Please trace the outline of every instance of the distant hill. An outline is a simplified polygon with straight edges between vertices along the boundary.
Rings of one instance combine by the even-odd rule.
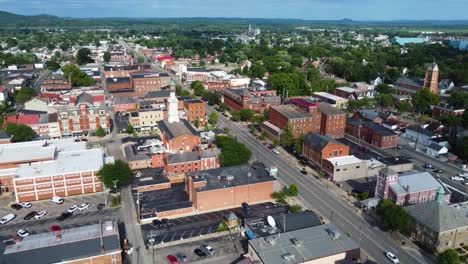
[[[0,24],[5,27],[10,27],[14,26],[18,27],[41,26],[53,26],[57,24],[57,23],[61,23],[65,20],[56,16],[48,15],[43,15],[27,16],[15,14],[3,11],[0,11]]]

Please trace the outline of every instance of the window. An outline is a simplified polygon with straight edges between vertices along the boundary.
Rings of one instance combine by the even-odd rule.
[[[361,167],[360,166],[356,166],[357,169]]]
[[[336,169],[336,172],[339,172],[340,170],[341,169]]]

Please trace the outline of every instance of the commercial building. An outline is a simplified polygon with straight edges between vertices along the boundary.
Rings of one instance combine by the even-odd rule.
[[[321,115],[320,122],[320,134],[329,136],[332,138],[342,138],[345,136],[346,118],[346,113],[331,105],[327,103],[318,103],[318,109]]]
[[[107,78],[106,81],[106,87],[108,92],[111,93],[130,93],[134,91],[132,87],[132,83],[130,77],[114,77],[112,78]]]
[[[320,120],[311,116],[307,113],[296,110],[293,106],[289,105],[280,105],[276,106],[271,106],[269,112],[268,116],[269,122],[274,125],[281,129],[283,129],[288,126],[291,130],[293,137],[297,138],[302,134],[304,135],[310,132],[319,132],[320,128]]]
[[[452,47],[456,49],[463,50],[465,51],[468,50],[468,39],[466,38],[461,38],[459,39],[453,39],[443,40],[443,43]]]
[[[348,100],[344,98],[325,92],[315,92],[314,94],[313,92],[313,97],[320,99],[320,101],[330,104],[337,108],[341,109],[346,108]]]
[[[328,136],[312,133],[308,133],[304,138],[303,143],[302,154],[305,158],[314,163],[321,168],[323,167],[323,160],[334,157],[349,156],[349,146],[343,144],[335,140]]]
[[[448,249],[456,249],[466,246],[468,239],[468,219],[466,215],[466,211],[462,209],[459,205],[451,206],[444,202],[444,191],[441,186],[437,192],[437,198],[433,201],[412,205],[403,208],[411,218],[409,230],[411,238],[422,243],[429,248],[437,252],[442,252]]]
[[[165,170],[171,180],[171,181],[175,181],[178,177],[183,176],[187,173],[191,172],[200,171],[217,168],[221,167],[218,156],[221,152],[217,149],[207,149],[205,150],[182,153],[178,153],[174,154],[166,155],[164,159]]]
[[[348,118],[346,124],[345,132],[349,135],[364,141],[376,147],[381,148],[392,148],[396,146],[396,139],[397,135],[391,130],[377,124],[371,121],[363,122],[364,121]]]
[[[452,116],[462,116],[465,111],[465,109],[463,108],[458,108],[460,109],[454,108],[454,107],[447,104],[443,105],[434,105],[430,108],[432,108],[432,117],[434,118],[438,118]]]
[[[344,235],[332,224],[326,224],[282,233],[253,239],[248,241],[248,254],[254,263],[271,264],[288,263],[292,264],[305,263],[348,263],[347,260],[351,263],[361,258],[360,248],[357,242],[348,236]]]
[[[397,36],[391,40],[392,43],[401,45],[403,46],[409,44],[420,44],[428,42],[429,39],[426,37],[399,37]]]
[[[261,113],[265,110],[270,108],[270,106],[275,106],[281,104],[281,98],[276,95],[276,90],[254,91],[247,88],[238,88],[234,89],[228,89],[224,90],[222,96],[221,100],[226,103],[229,108],[237,111],[243,109],[251,109],[257,113]]]
[[[19,242],[13,245],[6,246],[2,256],[2,262],[7,263],[23,264],[38,263],[63,263],[72,264],[95,263],[104,263],[121,264],[122,260],[120,244],[120,238],[117,223],[109,221],[100,224],[88,225],[84,226],[38,234],[32,234],[24,238]]]
[[[58,122],[62,136],[72,136],[94,134],[99,127],[103,128],[107,134],[110,130],[110,120],[108,107],[104,104],[95,107],[90,101],[83,101],[79,100],[74,106],[66,106],[58,109]]]
[[[390,198],[395,204],[402,205],[407,205],[421,203],[435,200],[439,188],[444,188],[430,173],[426,172],[413,171],[404,173],[399,175],[398,173],[388,168],[386,168],[381,170],[377,178],[377,182],[375,191],[375,195],[383,199]],[[449,192],[445,196],[445,200],[449,202],[450,196]]]
[[[164,111],[160,109],[150,109],[146,110],[141,110],[133,112],[131,112],[129,118],[129,122],[133,127],[139,131],[151,130],[157,128],[157,123],[164,119]]]
[[[187,115],[187,118],[188,122],[193,124],[197,119],[202,127],[207,121],[206,118],[205,103],[199,99],[185,99],[187,100],[183,100],[185,111]]]
[[[43,80],[41,86],[41,91],[43,92],[47,92],[68,91],[72,89],[72,86],[70,82],[65,79],[60,75],[53,75],[52,77]]]
[[[368,177],[368,165],[367,161],[358,158],[354,156],[343,156],[337,157],[329,158],[323,161],[323,165],[322,167],[327,177],[329,177],[332,181],[337,182],[341,182],[349,180],[365,178]]]

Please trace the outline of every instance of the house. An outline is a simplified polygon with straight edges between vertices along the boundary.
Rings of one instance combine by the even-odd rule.
[[[403,135],[403,137],[418,144],[422,144],[422,145],[426,146],[430,144],[432,139],[436,138],[437,136],[435,133],[429,130],[417,125],[411,125],[407,128],[406,128],[405,132]]]
[[[329,158],[323,161],[323,170],[326,176],[330,178],[334,182],[341,182],[349,180],[365,178],[368,177],[367,170],[367,161],[363,160],[351,155],[352,156],[345,156]]]
[[[330,158],[334,157],[349,156],[349,146],[343,144],[328,136],[312,133],[308,133],[304,138],[303,143],[302,154],[305,158],[322,168],[324,160]]]
[[[361,259],[361,254],[359,245],[351,237],[344,235],[332,224],[325,224],[272,235],[256,238],[248,241],[248,255],[254,263],[270,264],[285,263],[297,264],[300,263],[353,263],[353,261]]]
[[[443,104],[439,105],[435,105],[431,106],[432,110],[432,117],[435,118],[447,117],[451,115],[452,116],[462,116],[465,111],[465,109],[463,108],[458,109],[451,106],[447,104]]]
[[[124,153],[127,163],[128,161],[129,167],[133,170],[149,168],[152,168],[152,160],[151,153],[147,151],[142,150],[144,151],[139,150],[137,145],[135,144],[129,144],[124,147]]]
[[[409,232],[412,239],[421,242],[426,246],[436,252],[442,252],[448,249],[456,249],[465,246],[468,239],[468,219],[465,211],[456,206],[451,206],[444,202],[444,191],[441,186],[437,192],[436,200],[403,207],[412,220],[410,223]]]
[[[375,191],[375,195],[383,199],[391,199],[394,203],[402,206],[432,201],[435,199],[439,188],[444,188],[429,172],[410,171],[399,175],[398,173],[388,168],[386,168],[381,170],[377,178],[377,182]],[[450,198],[450,193],[446,194],[444,199],[448,201]]]
[[[366,98],[364,97],[370,98],[374,98],[376,94],[376,91],[367,89],[360,89],[348,87],[337,87],[332,93],[337,96],[350,100],[356,100]],[[356,87],[361,87],[358,85],[356,85]]]
[[[122,264],[122,250],[120,246],[120,238],[117,222],[106,221],[101,223],[70,228],[61,230],[35,234],[31,234],[20,242],[6,247],[2,254],[2,262],[7,263],[25,264],[34,263],[65,263],[69,264],[92,263],[105,263]]]
[[[374,110],[368,109],[363,109],[358,111],[353,114],[352,118],[364,121],[371,121],[386,128],[394,131],[406,128],[408,124],[405,122],[400,121],[392,112],[378,112]]]
[[[426,150],[426,153],[434,157],[438,157],[441,155],[446,154],[448,153],[448,149],[444,146],[440,145],[436,143],[431,143],[427,146]]]

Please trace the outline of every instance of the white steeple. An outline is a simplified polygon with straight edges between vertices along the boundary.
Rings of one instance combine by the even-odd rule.
[[[170,97],[168,100],[168,122],[171,123],[175,122],[179,122],[178,104],[178,100],[176,97],[174,92],[172,92],[170,93]]]

